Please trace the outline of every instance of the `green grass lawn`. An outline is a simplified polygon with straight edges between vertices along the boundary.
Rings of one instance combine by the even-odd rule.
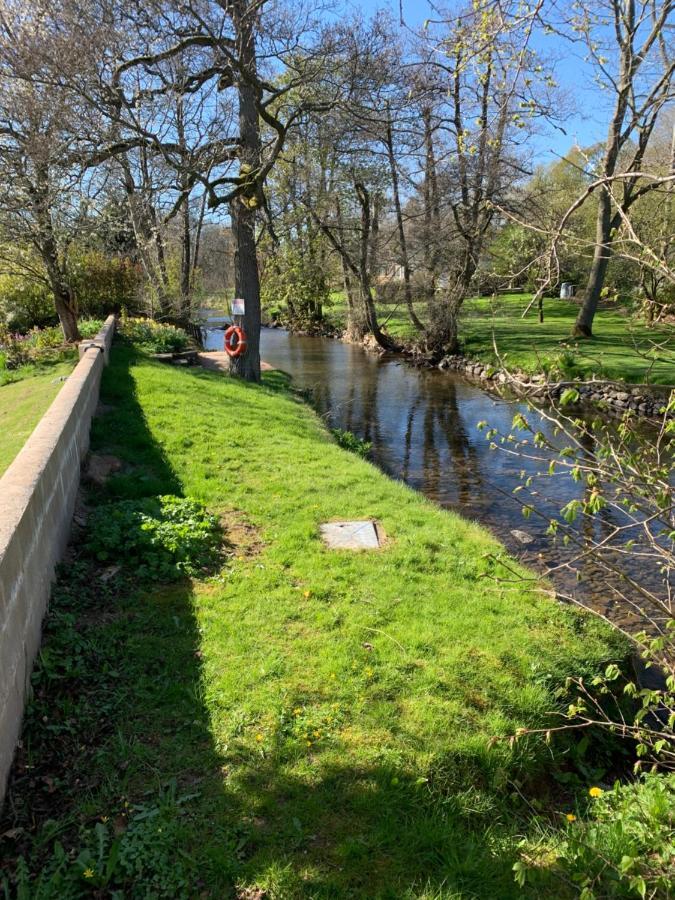
[[[219,576],[146,591],[90,574],[73,561],[56,590],[35,697],[28,713],[23,752],[31,767],[17,774],[11,824],[26,831],[4,842],[5,862],[15,863],[16,840],[32,871],[47,875],[57,867],[56,841],[64,847],[63,867],[80,865],[82,897],[113,883],[121,859],[110,850],[115,835],[125,835],[124,865],[137,871],[130,896],[240,898],[503,898],[522,896],[511,873],[521,836],[536,833],[535,807],[560,824],[572,798],[549,774],[554,760],[543,741],[489,743],[521,726],[542,724],[556,704],[553,693],[569,674],[589,673],[626,654],[626,645],[600,622],[514,584],[498,583],[504,550],[486,531],[431,503],[336,444],[312,410],[290,394],[282,373],[267,373],[260,388],[200,369],[179,370],[152,361],[117,343],[104,376],[102,400],[113,409],[94,421],[93,448],[120,456],[125,466],[90,503],[170,491],[198,499],[222,516],[231,550]],[[377,518],[387,537],[381,551],[357,554],[326,550],[318,536],[319,524],[330,519]],[[555,882],[549,894],[531,896],[568,896],[563,882]]]
[[[620,309],[601,309],[594,320],[594,339],[579,341],[570,337],[578,309],[577,303],[555,299],[545,299],[545,321],[539,324],[535,307],[524,320],[521,315],[529,303],[530,295],[504,294],[495,298],[469,298],[463,305],[460,333],[467,355],[499,366],[499,361],[494,352],[493,336],[500,355],[508,367],[534,373],[553,369],[563,378],[587,378],[593,375],[635,383],[675,384],[675,334],[672,327],[647,327],[643,320]],[[379,305],[379,316],[389,332],[407,340],[415,336],[403,303],[397,307]],[[346,308],[342,294],[336,293],[328,313],[339,322],[345,322]],[[423,322],[427,320],[426,304],[417,304],[417,311]]]
[[[6,470],[26,441],[62,386],[62,378],[72,371],[75,360],[71,362],[61,362],[48,367],[35,368],[25,377],[20,380],[0,385],[0,433],[2,437],[0,444],[0,476]]]

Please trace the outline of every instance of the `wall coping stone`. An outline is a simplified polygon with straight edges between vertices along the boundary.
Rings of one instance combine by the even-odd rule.
[[[115,328],[115,316],[109,316],[99,334],[79,345],[79,362],[22,448],[0,479],[0,805],[3,797],[16,743],[20,733],[22,713],[29,690],[31,669],[40,643],[41,624],[48,602],[56,565],[61,559],[67,545],[80,477],[80,466],[88,448],[90,423],[98,401],[101,374],[108,357]]]

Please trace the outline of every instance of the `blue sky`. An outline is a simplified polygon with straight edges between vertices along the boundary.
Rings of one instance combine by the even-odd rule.
[[[537,161],[542,163],[551,162],[565,154],[576,141],[581,146],[588,146],[604,139],[607,131],[607,112],[605,106],[605,97],[592,82],[588,66],[584,62],[582,48],[576,49],[556,36],[546,36],[542,34],[537,41],[537,49],[545,60],[554,60],[554,76],[566,96],[565,101],[571,111],[561,124],[566,133],[552,127],[535,139]],[[425,0],[402,0],[404,18],[407,25],[411,27],[420,26],[428,18],[434,18],[436,14]],[[349,6],[370,16],[380,9],[388,10],[397,22],[399,17],[399,0],[347,0]]]

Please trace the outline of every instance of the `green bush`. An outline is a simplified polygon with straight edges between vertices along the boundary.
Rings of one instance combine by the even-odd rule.
[[[70,252],[67,262],[67,278],[75,299],[79,316],[83,318],[105,317],[112,312],[118,312],[124,307],[133,310],[137,307],[141,277],[140,268],[127,257],[107,256],[99,251],[76,248]],[[24,333],[35,327],[41,328],[58,324],[53,295],[46,281],[29,278],[19,272],[0,275],[0,319],[9,331]],[[40,270],[40,262],[32,259],[32,264]]]
[[[74,349],[65,343],[63,333],[59,325],[40,329],[34,328],[23,335],[10,332],[0,325],[0,349],[3,359],[0,369],[15,370],[27,365],[36,364],[48,364],[60,361],[73,356]],[[79,327],[83,338],[93,337],[99,332],[103,324],[100,319],[81,320]]]
[[[74,293],[80,315],[105,317],[112,312],[119,312],[122,308],[135,309],[142,277],[139,267],[126,256],[108,256],[97,250],[77,250],[71,253],[68,263],[70,285]]]
[[[155,581],[177,580],[183,575],[202,575],[215,567],[220,559],[221,531],[217,518],[208,513],[202,505],[194,501],[169,495],[133,500],[123,500],[99,506],[91,516],[85,550],[100,562],[117,561],[133,569],[134,577],[142,580]]]
[[[126,338],[139,347],[149,352],[158,353],[180,352],[187,347],[189,340],[188,335],[184,330],[171,325],[156,322],[150,319],[140,318],[131,318],[123,316],[120,325],[120,331]]]
[[[372,448],[372,443],[364,440],[353,434],[351,431],[334,428],[331,431],[337,442],[342,448],[354,453],[363,458],[367,458]]]
[[[323,310],[330,302],[330,291],[324,267],[320,265],[319,239],[317,236],[308,251],[302,251],[289,244],[277,250],[264,261],[261,273],[261,301],[265,309],[275,311],[275,317],[295,328],[309,328],[323,318]]]
[[[6,274],[0,276],[0,322],[4,322],[8,331],[24,333],[34,327],[43,327],[56,324],[58,320],[55,309],[52,293],[44,282],[29,279],[22,275]]]
[[[604,791],[596,787],[591,788],[588,809],[564,813],[567,824],[562,839],[557,831],[534,850],[529,845],[514,867],[517,879],[521,884],[537,880],[543,871],[560,880],[560,884],[573,884],[580,899],[668,897],[675,881],[675,773],[664,774],[652,773],[631,784],[616,784],[612,790]]]

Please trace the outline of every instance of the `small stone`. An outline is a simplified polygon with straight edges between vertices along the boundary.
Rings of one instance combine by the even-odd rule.
[[[99,577],[99,580],[105,583],[111,579],[120,571],[121,567],[120,565],[115,565],[108,567],[103,571]]]
[[[534,542],[535,539],[528,533],[518,529],[514,529],[509,533],[514,537],[521,543],[526,545]]]

